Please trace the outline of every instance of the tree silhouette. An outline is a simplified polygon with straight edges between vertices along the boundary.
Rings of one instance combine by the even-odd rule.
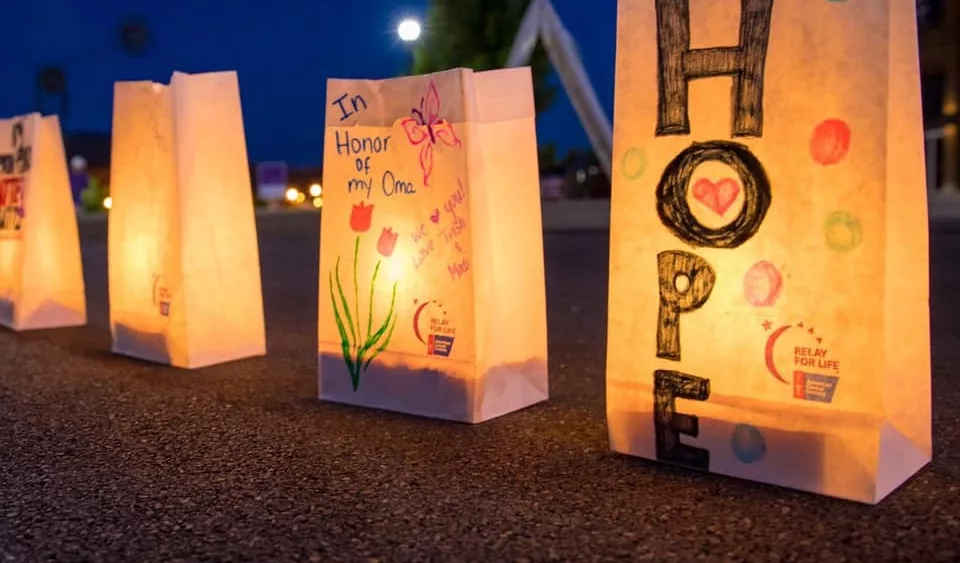
[[[531,0],[431,0],[428,15],[423,34],[413,52],[412,74],[421,74],[463,67],[479,71],[504,68],[522,19]],[[539,42],[528,64],[532,69],[536,109],[538,113],[547,108],[555,99],[557,91],[548,81],[552,68],[547,53]]]

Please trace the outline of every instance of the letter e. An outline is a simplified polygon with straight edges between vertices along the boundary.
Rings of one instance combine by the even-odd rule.
[[[675,399],[680,398],[705,402],[710,397],[710,385],[708,379],[669,370],[655,370],[654,375],[654,423],[656,439],[656,456],[659,461],[668,462],[693,468],[708,471],[710,458],[709,451],[682,443],[680,439],[681,434],[696,437],[699,433],[699,418],[693,415],[677,413]]]

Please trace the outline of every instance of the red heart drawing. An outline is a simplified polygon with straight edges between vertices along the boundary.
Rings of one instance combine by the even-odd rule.
[[[439,222],[440,218],[439,209],[435,209],[431,215],[430,217],[431,221],[435,223],[435,224]]]
[[[733,205],[740,193],[740,186],[738,182],[731,178],[724,178],[715,183],[707,178],[702,178],[693,185],[693,194],[695,198],[707,207],[722,217],[729,208]]]

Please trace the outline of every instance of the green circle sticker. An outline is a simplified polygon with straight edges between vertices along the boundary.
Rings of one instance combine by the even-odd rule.
[[[626,151],[622,157],[621,166],[621,171],[624,177],[629,180],[634,180],[638,179],[645,173],[648,163],[645,153],[640,149],[635,147]]]
[[[848,212],[842,211],[836,211],[829,216],[824,223],[824,232],[827,244],[832,249],[838,252],[845,253],[851,252],[861,244],[863,239],[863,232],[861,224],[859,220]]]

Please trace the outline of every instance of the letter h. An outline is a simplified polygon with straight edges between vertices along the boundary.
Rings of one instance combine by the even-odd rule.
[[[656,0],[658,39],[659,90],[657,136],[672,135],[686,135],[690,133],[688,110],[689,80],[729,75],[733,76],[732,100],[733,112],[732,137],[761,136],[763,123],[763,87],[764,69],[769,39],[773,0],[741,0],[740,43],[736,46],[690,49],[690,13],[689,0]]]

